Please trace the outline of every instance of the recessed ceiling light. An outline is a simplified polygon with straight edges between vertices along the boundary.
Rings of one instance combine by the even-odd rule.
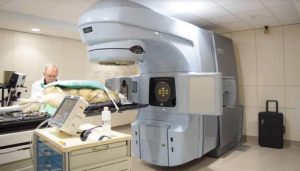
[[[31,31],[35,32],[39,32],[41,30],[38,28],[31,28]]]

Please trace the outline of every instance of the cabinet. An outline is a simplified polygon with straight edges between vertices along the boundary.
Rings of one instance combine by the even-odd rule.
[[[132,169],[131,152],[131,136],[123,133],[112,131],[112,139],[101,141],[81,141],[79,137],[72,137],[54,128],[47,128],[47,129],[34,130],[34,140],[33,144],[34,152],[34,166],[36,171],[82,171],[86,170],[97,171],[105,171],[109,170],[114,171],[129,171]]]

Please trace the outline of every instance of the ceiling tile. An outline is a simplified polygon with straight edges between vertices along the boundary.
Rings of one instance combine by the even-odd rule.
[[[280,7],[283,6],[288,5],[292,5],[292,1],[288,0],[261,0],[262,3],[268,8]]]
[[[178,14],[176,13],[172,13],[166,9],[164,4],[162,4],[166,2],[164,0],[162,3],[162,1],[140,0],[130,0],[137,3],[138,3],[147,7],[159,13],[171,16]]]
[[[223,32],[244,30],[263,27],[265,25],[271,26],[300,23],[300,0],[130,0],[142,4],[154,10],[165,14],[170,15],[203,28]],[[20,15],[26,14],[29,15],[33,15],[42,20],[49,21],[55,21],[61,23],[76,25],[80,16],[86,9],[98,0],[0,0],[0,11],[10,11]],[[6,28],[11,25],[12,29],[21,28],[21,24],[15,24],[11,21],[9,22],[0,22],[0,28]],[[53,28],[49,34],[54,35],[54,34],[61,35],[58,30],[56,33]],[[194,4],[192,8],[187,8],[187,4]],[[21,16],[19,21],[25,22]],[[40,25],[37,21],[35,25]],[[36,19],[31,20],[36,22]],[[46,28],[42,30],[47,30]]]
[[[300,14],[300,2],[295,2],[295,6],[297,9],[299,16]]]
[[[165,0],[161,1],[141,0],[132,0],[135,2],[142,4],[159,12],[163,13],[167,13],[167,14],[172,16],[174,15],[186,13],[191,13],[200,10],[204,10],[208,8],[211,8],[219,6],[211,0],[183,0],[185,1],[179,0]]]
[[[279,22],[284,25],[290,24],[299,23],[300,23],[300,16],[298,14],[294,14],[290,13],[291,14],[283,14],[275,17],[279,20]]]
[[[222,33],[225,33],[229,31],[225,29],[220,27],[216,27],[212,29],[209,29],[215,33],[220,33],[218,34]]]
[[[214,24],[206,20],[202,19],[197,16],[193,14],[180,14],[178,15],[172,16],[176,18],[190,23],[203,28],[206,26],[210,26]]]
[[[225,16],[213,18],[211,18],[207,21],[209,21],[215,24],[230,23],[236,22],[240,20],[240,19],[232,15],[227,15]]]
[[[263,28],[265,26],[277,26],[281,25],[281,23],[277,21],[274,17],[266,17],[264,18],[259,18],[253,19],[246,21],[248,24],[256,28]]]
[[[85,10],[77,7],[71,6],[64,4],[60,4],[55,6],[54,6],[50,8],[49,9],[44,11],[40,11],[39,13],[36,13],[33,15],[37,16],[50,19],[62,21],[65,20],[67,20],[75,16],[78,16],[82,14]]]
[[[243,20],[249,20],[263,18],[267,17],[271,17],[272,15],[269,11],[265,10],[260,9],[262,10],[257,10],[245,12],[238,13],[234,14],[239,18]]]
[[[1,6],[0,9],[7,11],[12,11],[14,12],[27,14],[31,15],[38,11],[47,9],[48,8],[57,4],[58,4],[59,1],[55,0],[17,0],[11,0]]]
[[[80,17],[81,16],[74,16],[76,17],[72,17],[68,19],[66,19],[66,22],[72,23],[77,25],[79,21]]]
[[[271,13],[275,15],[278,15],[290,13],[297,13],[297,10],[294,4],[284,4],[286,5],[279,6],[272,8],[268,8]]]
[[[244,21],[240,21],[238,22],[231,23],[219,24],[218,26],[223,28],[229,31],[239,31],[244,30],[253,29],[254,27],[248,24],[248,23]]]
[[[246,1],[244,0],[212,0],[221,5],[228,5],[238,3]]]
[[[25,15],[14,13],[11,15],[9,14],[13,12],[10,12],[0,11],[0,24],[1,28],[5,28],[6,29],[32,33],[31,28],[33,27],[37,27],[41,29],[41,30],[38,34],[50,35],[53,36],[70,38],[75,39],[79,39],[77,35],[77,38],[71,35],[79,34],[78,33],[78,32],[75,25],[69,24],[64,23],[66,22],[60,22],[52,20],[52,21],[28,15]]]
[[[203,18],[211,18],[227,15],[231,14],[226,10],[220,7],[212,7],[214,8],[209,8],[201,10],[200,10],[193,12],[195,14]]]
[[[71,6],[79,8],[86,9],[91,6],[99,0],[71,0],[65,1],[66,0],[62,1],[62,4],[69,6]]]
[[[0,6],[8,2],[10,0],[0,0]]]
[[[228,5],[224,6],[224,8],[233,13],[238,13],[250,11],[262,9],[266,9],[265,8],[262,3],[261,3],[257,0],[252,0],[250,1],[245,1],[238,3]]]

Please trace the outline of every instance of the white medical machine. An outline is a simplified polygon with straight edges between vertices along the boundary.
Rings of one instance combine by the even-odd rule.
[[[128,86],[127,96],[131,102],[150,105],[139,110],[138,116],[131,126],[132,132],[132,148],[134,156],[154,165],[163,166],[174,166],[183,164],[207,154],[215,156],[220,156],[238,143],[241,137],[242,119],[242,108],[238,103],[237,76],[233,45],[231,40],[182,21],[158,13],[142,5],[126,0],[102,0],[93,6],[82,15],[78,25],[83,42],[87,45],[88,56],[91,62],[102,64],[127,65],[138,63],[140,68],[140,74],[135,76],[114,78],[107,80],[106,86],[111,89],[121,90],[124,85]]]
[[[78,131],[80,126],[85,120],[85,116],[84,111],[87,106],[88,106],[88,102],[82,98],[78,96],[66,96],[55,113],[49,121],[49,124],[70,135],[78,135],[77,132]]]

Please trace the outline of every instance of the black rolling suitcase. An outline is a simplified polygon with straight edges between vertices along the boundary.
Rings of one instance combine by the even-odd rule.
[[[275,148],[283,148],[283,135],[285,131],[285,129],[283,123],[283,114],[278,112],[278,101],[276,100],[267,100],[266,103],[266,111],[264,112],[259,112],[259,138],[258,136],[260,146]],[[275,102],[276,104],[276,112],[273,112],[269,111],[269,107],[268,106],[269,102]]]

